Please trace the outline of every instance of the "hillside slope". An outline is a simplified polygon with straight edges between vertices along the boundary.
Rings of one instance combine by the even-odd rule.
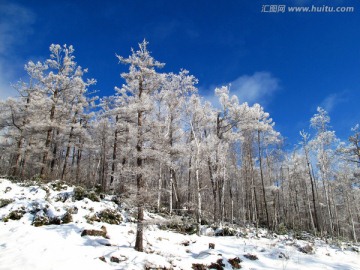
[[[329,245],[319,239],[313,239],[309,241],[295,239],[287,235],[270,235],[264,230],[256,231],[250,228],[238,228],[238,236],[206,236],[186,235],[170,231],[160,230],[157,224],[168,222],[163,217],[147,212],[148,225],[145,234],[146,252],[140,253],[133,249],[135,238],[136,224],[130,214],[116,204],[109,195],[101,198],[96,194],[56,182],[43,185],[33,184],[21,185],[0,178],[0,269],[159,269],[239,269],[310,269],[360,269],[360,258],[357,245]],[[202,231],[208,235],[213,235],[213,231],[204,227]],[[214,248],[209,249],[209,243],[214,244]]]

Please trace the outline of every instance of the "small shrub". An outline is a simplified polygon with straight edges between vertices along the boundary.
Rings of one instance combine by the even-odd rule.
[[[69,211],[65,211],[67,212],[62,216],[61,221],[61,223],[66,224],[72,222],[73,220],[71,213]]]
[[[26,213],[24,209],[18,209],[16,210],[15,210],[9,213],[9,216],[8,214],[7,219],[16,220],[20,220],[24,215]]]
[[[116,204],[120,206],[121,204],[121,200],[120,196],[113,196],[111,200],[112,201]]]
[[[54,200],[56,201],[54,202],[56,202],[60,201],[64,203],[66,200],[70,198],[71,194],[68,192],[64,192],[57,194],[57,195]]]
[[[11,199],[0,199],[0,208],[4,207],[8,205],[13,202],[15,201]]]
[[[279,223],[278,229],[277,227],[276,233],[280,235],[284,235],[288,233],[288,231],[286,227],[282,222],[280,225]]]
[[[99,196],[93,191],[89,192],[91,193],[86,194],[86,197],[90,199],[90,200],[95,202],[99,202],[101,201]]]
[[[78,212],[78,208],[76,206],[72,206],[68,208],[67,207],[66,211],[71,214],[77,214]]]
[[[105,223],[119,225],[122,221],[123,220],[121,215],[120,215],[118,211],[110,209],[104,209],[102,211],[91,216],[87,216],[85,217],[88,223],[92,224],[94,222],[103,222]]]
[[[119,211],[108,209],[106,209],[102,211],[98,214],[98,216],[101,222],[103,222],[111,224],[119,225],[122,221],[122,216],[117,212]]]
[[[87,197],[87,193],[85,189],[81,187],[77,186],[79,187],[75,187],[74,190],[74,199],[77,200],[81,200]]]
[[[50,219],[49,218],[45,213],[43,210],[42,210],[35,214],[32,224],[33,226],[38,227],[45,225],[48,225],[50,223]]]
[[[68,189],[67,188],[67,186],[65,182],[59,181],[55,181],[51,183],[50,186],[54,191],[59,191]]]

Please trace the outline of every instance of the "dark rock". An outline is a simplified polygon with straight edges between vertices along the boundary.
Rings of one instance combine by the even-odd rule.
[[[278,257],[281,259],[285,259],[288,260],[289,258],[289,256],[288,256],[282,252],[280,252]]]
[[[113,255],[110,259],[111,262],[120,263],[120,259],[114,256]]]
[[[61,219],[58,217],[52,217],[54,218],[49,218],[49,220],[48,224],[43,224],[46,225],[60,225],[61,223]]]
[[[192,265],[192,269],[195,270],[206,270],[208,269],[206,265],[202,264],[194,263]]]
[[[184,241],[180,244],[184,246],[189,246],[190,245],[190,241]]]
[[[207,267],[210,269],[223,270],[225,266],[225,265],[222,261],[222,259],[218,259],[216,263],[212,263]]]
[[[100,259],[100,260],[104,262],[106,262],[106,260],[104,256],[102,256],[98,258]]]
[[[248,254],[250,253],[246,254],[245,253],[244,257],[250,260],[258,260],[258,257],[256,255],[252,254]]]
[[[306,254],[314,254],[315,252],[314,248],[310,245],[308,243],[307,245],[299,248],[299,251]]]
[[[230,265],[231,265],[233,269],[240,269],[241,267],[240,263],[243,261],[238,257],[234,257],[236,258],[229,259],[228,261]]]
[[[100,236],[105,238],[109,238],[107,236],[107,231],[105,226],[103,226],[102,225],[101,230],[87,229],[83,230],[81,234],[82,238],[84,236]]]

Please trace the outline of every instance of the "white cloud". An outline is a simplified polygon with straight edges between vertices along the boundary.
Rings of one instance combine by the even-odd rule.
[[[271,99],[275,92],[280,88],[279,84],[279,80],[275,77],[269,72],[261,71],[263,72],[256,72],[252,75],[243,75],[230,82],[225,83],[221,85],[215,86],[211,86],[208,90],[200,86],[200,92],[205,93],[204,95],[205,99],[209,101],[215,107],[219,107],[219,102],[214,92],[215,88],[224,85],[230,85],[230,96],[236,95],[240,103],[247,102],[251,105],[255,103],[259,103],[263,106],[267,104]]]
[[[239,77],[230,83],[231,85],[230,91],[232,94],[237,96],[240,102],[247,102],[251,104],[254,103],[266,103],[279,88],[279,80],[271,75],[271,73],[267,72],[257,72],[252,75],[244,75]]]
[[[325,109],[328,113],[332,111],[333,110],[335,106],[344,101],[346,101],[346,98],[344,97],[344,93],[333,93],[329,95],[321,102],[320,106]]]
[[[0,100],[15,95],[16,91],[10,86],[11,82],[17,81],[17,73],[19,73],[19,62],[23,62],[23,59],[20,59],[16,53],[16,47],[25,44],[29,35],[33,32],[32,25],[35,20],[35,16],[32,11],[22,6],[4,1],[0,3],[0,80]]]

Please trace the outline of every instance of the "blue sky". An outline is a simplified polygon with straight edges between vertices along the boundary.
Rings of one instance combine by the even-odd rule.
[[[199,79],[200,94],[212,101],[214,87],[231,83],[231,91],[239,96],[239,101],[258,102],[264,106],[276,123],[276,128],[293,144],[299,140],[298,131],[309,128],[309,119],[316,111],[316,106],[322,106],[331,113],[332,125],[339,137],[345,139],[350,133],[350,128],[360,121],[359,101],[360,97],[360,0],[268,0],[206,1],[200,0],[184,1],[163,0],[71,1],[0,0],[0,99],[15,95],[9,84],[25,77],[23,67],[28,60],[41,61],[49,56],[48,48],[51,43],[74,44],[77,62],[82,66],[89,68],[88,76],[97,79],[96,89],[100,90],[99,95],[110,95],[114,93],[114,86],[121,86],[122,82],[119,75],[126,68],[118,64],[115,53],[125,56],[129,55],[130,49],[145,38],[150,42],[150,49],[157,60],[167,63],[163,71],[177,72],[183,67]],[[294,6],[350,6],[356,9],[351,13],[261,13],[262,5]]]

